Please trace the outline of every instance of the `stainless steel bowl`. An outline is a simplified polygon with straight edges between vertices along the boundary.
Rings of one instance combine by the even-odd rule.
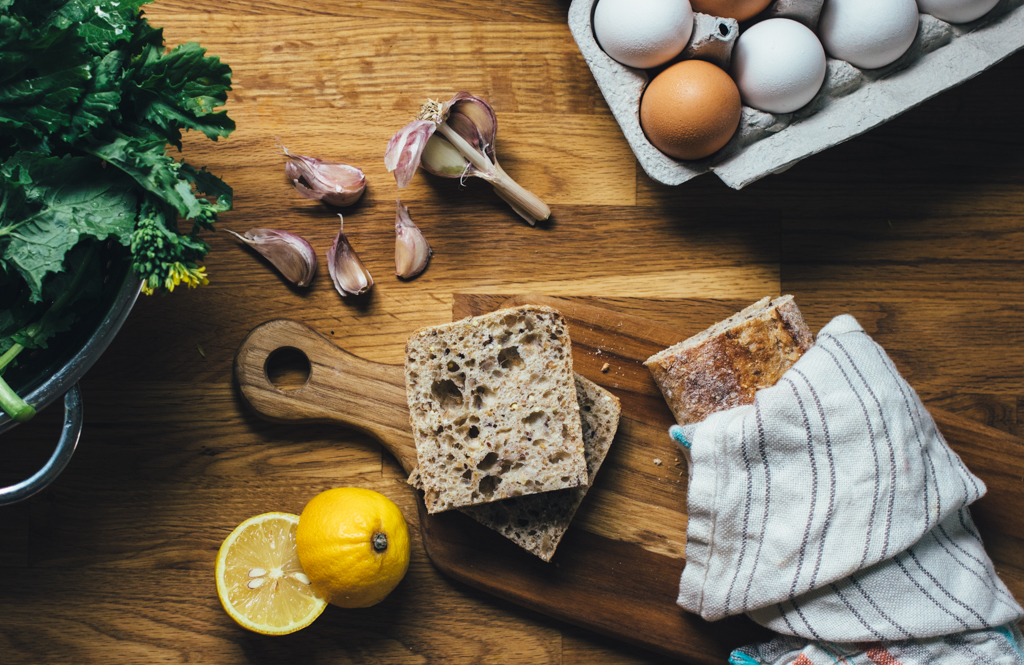
[[[140,293],[141,281],[129,269],[122,279],[121,287],[103,317],[69,358],[65,356],[34,370],[35,376],[11,387],[39,412],[63,396],[65,407],[65,421],[61,436],[54,453],[43,467],[31,477],[15,485],[0,488],[0,506],[23,500],[43,489],[53,481],[66,466],[76,447],[82,429],[83,407],[78,382],[106,349],[126,319]],[[17,425],[8,414],[0,410],[0,435]]]

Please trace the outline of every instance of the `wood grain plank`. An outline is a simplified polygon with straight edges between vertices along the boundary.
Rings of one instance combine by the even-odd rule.
[[[360,204],[344,213],[370,209],[394,223],[394,199],[399,197],[414,209],[413,218],[422,218],[422,206],[451,205],[438,219],[461,219],[463,205],[480,200],[492,202],[494,221],[505,219],[510,226],[519,219],[492,191],[490,185],[470,177],[463,187],[458,178],[442,178],[419,172],[406,189],[398,190],[393,175],[385,170],[383,159],[389,138],[416,116],[420,104],[428,98],[447,98],[460,89],[477,92],[480,87],[443,85],[393,110],[379,110],[341,101],[337,109],[326,102],[313,102],[296,118],[289,99],[238,99],[248,93],[238,85],[227,108],[240,127],[227,141],[212,144],[197,136],[186,136],[183,144],[188,160],[207,165],[211,171],[232,174],[227,180],[236,190],[236,207],[233,216],[263,214],[298,216],[314,211],[328,229],[335,218],[333,214],[295,194],[283,171],[285,159],[281,156],[278,141],[296,153],[352,164],[364,170],[368,185]],[[552,205],[632,205],[635,201],[635,165],[628,148],[607,146],[620,132],[610,117],[563,113],[539,121],[534,114],[510,111],[494,103],[499,125],[497,156],[504,169],[522,185]]]
[[[164,0],[146,11],[157,19],[169,14],[182,14],[193,15],[199,12],[219,16],[301,16],[311,20],[326,17],[346,17],[364,19],[390,19],[400,18],[453,23],[468,21],[524,21],[565,23],[569,0],[505,0],[483,3],[470,0],[447,0],[442,7],[428,0],[401,1],[397,0],[353,0],[342,2],[327,3],[304,0],[285,2],[277,0],[226,0],[209,9],[181,0]]]
[[[1006,397],[998,395],[954,392],[932,394],[925,403],[930,407],[935,407],[1020,437],[1020,405],[1014,396]]]
[[[442,600],[452,592],[451,583],[440,577],[426,561],[411,565],[407,580],[432,593],[417,605],[421,611],[411,612],[405,606],[410,600],[401,587],[380,604],[368,610],[356,611],[331,607],[297,639],[271,639],[241,631],[223,611],[215,595],[210,593],[213,551],[207,570],[161,570],[159,575],[137,570],[44,570],[28,572],[0,569],[3,578],[13,578],[0,601],[0,610],[7,619],[0,632],[5,664],[15,665],[45,662],[179,663],[184,662],[317,662],[329,653],[334,663],[481,663],[528,662],[552,665],[559,664],[561,641],[558,632],[529,617],[495,606],[491,598],[469,598],[456,605]],[[47,585],[57,585],[72,592],[88,590],[95,598],[96,613],[84,613],[42,591]],[[47,621],[34,621],[37,611],[46,613]]]
[[[295,102],[300,99],[333,108],[333,119],[345,121],[339,110],[357,108],[398,112],[401,119],[391,133],[410,120],[426,99],[466,89],[489,100],[499,114],[516,112],[537,114],[538,127],[545,132],[551,120],[564,113],[605,115],[606,106],[566,24],[490,21],[459,24],[413,19],[370,20],[316,17],[316,30],[311,30],[308,16],[275,16],[273,30],[261,32],[267,20],[260,16],[167,14],[161,16],[150,14],[153,24],[163,26],[168,43],[196,40],[234,65],[234,99],[244,99],[262,109],[262,104],[276,99],[275,109],[285,114],[278,120],[306,120],[308,110]]]

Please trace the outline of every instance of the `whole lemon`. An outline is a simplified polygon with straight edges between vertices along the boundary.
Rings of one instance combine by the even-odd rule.
[[[400,509],[388,498],[377,492],[363,488],[347,487],[328,490],[314,497],[305,507],[300,516],[296,536],[298,557],[315,590],[333,604],[348,608],[369,607],[382,601],[402,580],[409,568],[410,546],[408,526]]]

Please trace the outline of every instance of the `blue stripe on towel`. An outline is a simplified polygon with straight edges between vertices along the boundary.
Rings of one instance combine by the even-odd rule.
[[[1009,643],[1016,653],[1024,660],[1024,652],[1022,652],[1021,647],[1014,634],[1015,631],[1011,631],[1010,627],[1005,625],[995,628],[996,631],[1006,638]]]

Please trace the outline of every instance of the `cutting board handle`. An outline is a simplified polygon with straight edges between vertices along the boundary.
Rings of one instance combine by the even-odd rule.
[[[337,422],[377,437],[408,473],[416,466],[416,453],[408,416],[403,367],[372,362],[357,357],[341,349],[328,339],[305,324],[293,320],[279,319],[264,323],[252,330],[242,343],[235,357],[234,372],[244,398],[257,413],[268,420],[283,422]],[[282,349],[296,349],[309,360],[310,374],[304,385],[294,390],[282,390],[273,384],[266,368],[271,354]]]

